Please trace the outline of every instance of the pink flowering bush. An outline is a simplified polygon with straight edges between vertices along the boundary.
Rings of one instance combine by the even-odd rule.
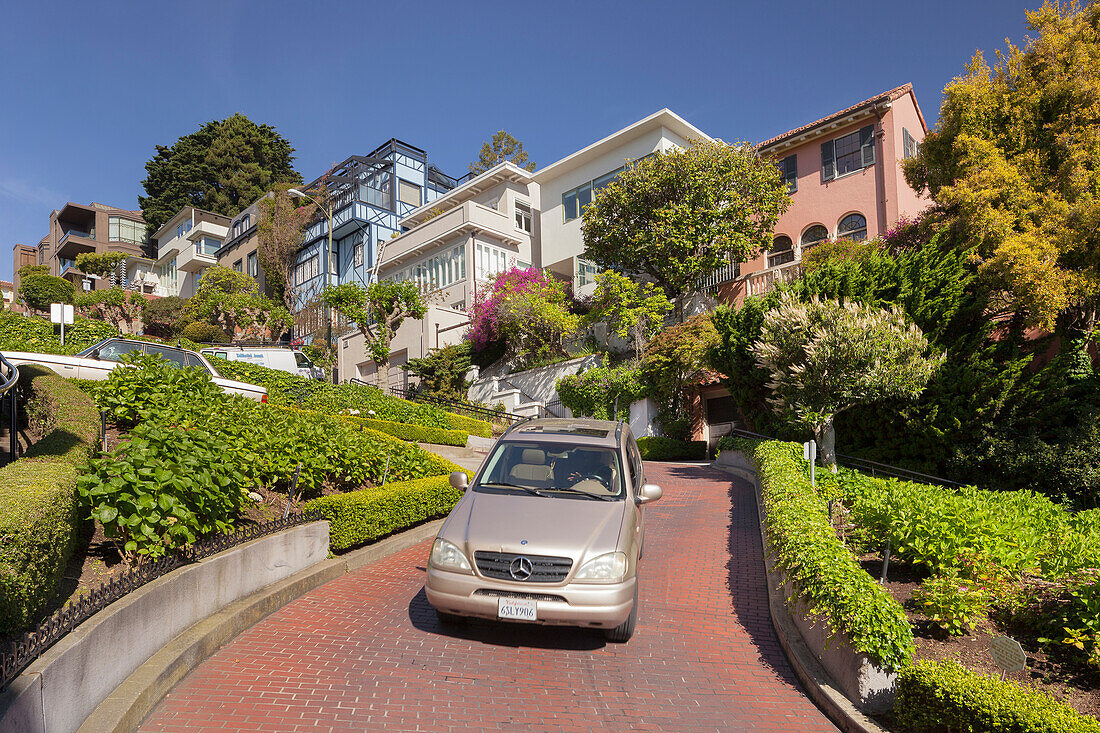
[[[547,276],[536,268],[513,268],[496,275],[487,287],[477,292],[470,310],[471,325],[467,338],[476,350],[481,350],[493,342],[502,341],[507,344],[507,354],[520,365],[547,356],[564,355],[563,339],[577,330],[580,319],[569,310],[570,299],[561,283]]]

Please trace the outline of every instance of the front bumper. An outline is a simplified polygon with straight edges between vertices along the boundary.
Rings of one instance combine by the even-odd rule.
[[[428,601],[436,610],[457,615],[499,620],[498,615],[498,600],[499,596],[536,597],[537,624],[606,628],[613,628],[625,622],[633,607],[636,580],[633,576],[614,584],[574,583],[559,584],[510,582],[468,574],[439,570],[429,564],[425,588]]]

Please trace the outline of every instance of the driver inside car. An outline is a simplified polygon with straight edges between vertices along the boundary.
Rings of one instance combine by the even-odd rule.
[[[564,483],[574,487],[587,481],[597,481],[603,490],[615,493],[613,484],[614,474],[614,469],[610,464],[610,454],[605,451],[594,451],[575,449],[568,456],[564,466],[556,466],[555,475],[564,476]]]

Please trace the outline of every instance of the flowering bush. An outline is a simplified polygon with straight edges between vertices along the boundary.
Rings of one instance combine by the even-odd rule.
[[[521,366],[540,357],[564,355],[563,339],[577,330],[580,318],[570,312],[568,295],[560,283],[550,278],[536,268],[512,268],[495,276],[488,287],[478,292],[470,310],[471,326],[467,337],[477,351],[496,341],[503,340],[507,345],[507,353]]]

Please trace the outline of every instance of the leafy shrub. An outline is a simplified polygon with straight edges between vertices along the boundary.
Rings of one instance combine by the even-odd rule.
[[[52,303],[72,304],[74,292],[74,286],[66,279],[45,274],[31,274],[21,279],[19,290],[19,296],[32,310],[43,311],[48,311]]]
[[[180,334],[187,323],[183,315],[188,300],[177,296],[168,296],[159,298],[149,299],[144,306],[142,317],[145,333],[149,335],[168,339]]]
[[[463,342],[434,350],[425,357],[411,359],[400,367],[420,379],[418,391],[426,394],[465,402],[469,385],[465,376],[472,364],[471,353],[471,346],[469,342]]]
[[[87,463],[98,442],[99,421],[91,398],[45,367],[34,365],[20,366],[21,381],[39,417],[40,437],[19,460],[0,468],[0,635],[18,631],[30,624],[56,591],[71,553],[77,518],[75,488],[78,471]]]
[[[705,367],[705,357],[719,339],[709,314],[701,314],[662,331],[650,343],[641,362],[640,379],[646,386],[648,395],[654,399],[658,408],[657,420],[666,436],[680,439],[688,438],[691,431],[691,417],[686,396],[691,382]]]
[[[557,380],[556,389],[563,405],[571,410],[574,415],[606,420],[619,419],[629,416],[630,405],[643,396],[645,389],[640,380],[638,368],[632,364],[615,367],[596,367],[575,375],[568,375]]]
[[[949,660],[936,663],[922,661],[900,671],[897,682],[897,694],[894,712],[897,720],[908,729],[916,731],[964,730],[975,733],[1100,733],[1100,721],[1077,713],[1068,706],[1041,693],[1028,690],[1016,684],[967,670],[955,661]]]
[[[1020,607],[1007,609],[1011,618],[1017,623],[1023,622],[1039,632],[1038,642],[1073,648],[1085,662],[1095,668],[1100,669],[1100,570],[1090,569],[1072,575],[1053,583],[1045,583],[1033,592],[1024,591],[1025,603]]]
[[[994,566],[1015,573],[1034,571],[1051,580],[1083,568],[1100,567],[1100,510],[1073,513],[1032,491],[994,492],[967,487],[957,491],[929,485],[868,476],[842,468],[836,478],[855,523],[867,529],[875,543],[890,540],[895,557],[923,565],[938,574],[960,569],[960,561],[969,558],[984,566]]]
[[[307,502],[305,510],[313,510],[330,522],[330,548],[334,551],[343,551],[383,537],[394,532],[447,514],[462,496],[462,492],[451,487],[447,474],[417,480],[389,483],[385,486],[318,498]],[[453,465],[453,471],[463,470]]]
[[[214,404],[225,394],[212,381],[205,371],[195,368],[179,368],[157,355],[149,355],[133,352],[118,359],[120,366],[111,371],[107,379],[96,391],[98,405],[107,412],[110,419],[123,426],[130,426],[147,419],[164,415],[166,411],[184,402]]]
[[[986,619],[986,609],[990,599],[987,593],[972,581],[961,578],[955,574],[931,576],[925,580],[913,595],[913,600],[918,604],[928,618],[950,635],[963,635],[976,627]]]
[[[346,417],[351,422],[365,426],[409,442],[420,442],[443,445],[466,446],[468,435],[465,431],[433,428],[362,417],[354,414]]]
[[[796,596],[806,602],[811,612],[822,616],[829,630],[847,636],[854,648],[885,669],[897,670],[907,666],[913,652],[912,630],[902,607],[861,567],[856,559],[837,537],[829,522],[826,502],[810,486],[807,467],[801,457],[801,445],[771,441],[763,442],[736,439],[733,444],[751,458],[758,468],[765,519],[765,533],[777,565],[794,587]]]
[[[707,445],[706,441],[683,441],[660,437],[644,437],[637,440],[639,451],[643,460],[660,461],[691,460],[702,460],[706,458]]]
[[[229,343],[230,340],[228,336],[222,329],[215,325],[207,322],[195,321],[183,328],[181,333],[182,337],[196,343]]]
[[[25,316],[4,310],[0,315],[0,351],[19,351],[35,353],[74,354],[103,339],[118,335],[118,329],[106,322],[78,317],[74,319],[74,324],[65,328],[65,345],[61,345],[59,333],[55,333],[56,327],[48,319],[32,316]]]
[[[234,462],[226,459],[230,446],[226,440],[203,430],[143,422],[132,430],[128,440],[107,457],[93,461],[91,473],[79,479],[78,488],[81,499],[103,526],[107,537],[114,541],[124,559],[129,563],[144,557],[156,559],[168,551],[191,543],[201,536],[231,530],[244,502],[251,482]]]

